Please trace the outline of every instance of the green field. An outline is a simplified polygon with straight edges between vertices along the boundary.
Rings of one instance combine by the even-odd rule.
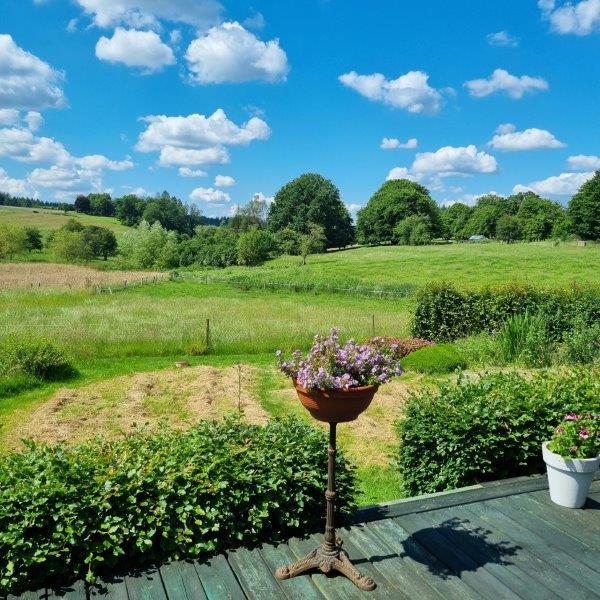
[[[259,285],[269,282],[283,286],[318,285],[344,289],[355,287],[377,290],[398,288],[403,294],[430,282],[447,281],[459,286],[479,286],[515,281],[551,286],[560,286],[575,283],[600,283],[600,243],[580,247],[575,243],[563,243],[556,245],[551,242],[508,244],[491,242],[478,244],[460,243],[418,247],[400,246],[362,247],[308,257],[307,265],[302,266],[300,257],[285,256],[269,262],[261,267],[236,267],[210,272],[213,279],[230,279],[243,278],[246,283]]]
[[[107,227],[117,234],[121,234],[130,229],[122,224],[115,218],[78,214],[72,212],[66,213],[56,210],[37,208],[26,208],[0,205],[0,223],[9,223],[13,225],[37,227],[45,231],[58,229],[64,225],[69,219],[74,218],[78,220],[84,225],[94,225]]]

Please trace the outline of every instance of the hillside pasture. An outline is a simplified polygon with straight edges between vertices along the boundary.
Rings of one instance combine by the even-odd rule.
[[[0,205],[0,223],[9,223],[12,225],[24,227],[36,227],[42,230],[47,231],[58,229],[67,223],[70,219],[75,218],[85,226],[93,225],[106,227],[110,229],[117,235],[124,233],[130,228],[120,223],[116,218],[90,215],[72,212],[65,213],[58,210],[39,208],[31,208],[7,206]]]
[[[486,243],[458,243],[424,246],[395,246],[361,247],[310,256],[303,267],[301,257],[285,256],[268,262],[262,267],[234,267],[209,272],[209,277],[216,281],[243,281],[246,286],[259,287],[269,284],[283,288],[320,287],[324,289],[339,289],[358,288],[371,291],[376,295],[381,291],[396,292],[400,295],[410,294],[427,283],[446,281],[462,287],[475,287],[511,281],[556,287],[568,285],[599,282],[600,244],[581,246],[574,242],[555,244],[551,242],[521,243],[509,244],[490,242]]]
[[[119,285],[157,278],[166,278],[166,273],[141,271],[102,271],[85,266],[49,263],[0,263],[0,284],[3,290],[36,288],[41,289],[82,289],[103,286]]]

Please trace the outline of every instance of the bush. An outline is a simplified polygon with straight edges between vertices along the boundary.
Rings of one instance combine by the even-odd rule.
[[[547,324],[549,337],[557,342],[580,321],[589,327],[600,321],[600,289],[592,287],[586,288],[581,287],[559,290],[544,289],[531,286],[509,285],[490,287],[479,290],[461,291],[449,284],[435,284],[425,288],[419,293],[412,328],[413,335],[437,341],[450,341],[482,332],[497,333],[511,316],[524,313],[539,314],[544,318]]]
[[[422,373],[431,374],[440,374],[449,373],[466,367],[466,362],[460,353],[452,346],[448,344],[442,344],[422,348],[411,353],[402,361],[402,366],[406,369]]]
[[[368,339],[366,343],[381,350],[387,350],[393,354],[396,358],[402,358],[415,351],[425,347],[433,346],[435,343],[428,340],[413,337],[405,338],[397,338],[385,336],[379,336]]]
[[[413,245],[417,246],[431,244],[433,237],[433,233],[432,223],[430,217],[426,215],[411,215],[398,222],[394,229],[394,241],[401,245]]]
[[[542,472],[541,443],[548,440],[557,423],[569,412],[598,412],[600,408],[600,379],[598,371],[576,370],[571,372],[556,374],[542,373],[528,380],[514,373],[487,375],[476,382],[460,379],[457,385],[444,385],[437,391],[426,390],[411,396],[405,405],[405,418],[396,424],[400,444],[397,456],[397,462],[407,491],[413,494],[431,493],[491,480]]]
[[[563,355],[567,362],[577,364],[590,364],[600,359],[600,322],[590,326],[586,326],[585,323],[577,323],[572,331],[566,333],[563,338]]]
[[[0,375],[6,376],[20,374],[48,381],[64,379],[74,375],[76,371],[63,351],[51,342],[42,338],[27,338],[14,336],[4,339],[0,344]]]
[[[525,313],[512,316],[506,322],[497,336],[501,357],[505,362],[520,362],[528,366],[537,367],[550,365],[555,353],[555,345],[549,336],[547,323],[543,315],[532,315],[526,311]]]
[[[263,427],[229,419],[222,423],[203,422],[186,431],[165,430],[153,436],[143,431],[115,441],[98,440],[74,447],[29,444],[26,451],[5,456],[0,463],[0,593],[26,587],[41,586],[87,575],[89,580],[101,572],[170,559],[195,558],[241,545],[277,539],[323,526],[323,496],[327,475],[326,441],[322,432],[297,420],[273,421]],[[354,474],[342,454],[338,463],[338,505],[348,510],[354,493]]]
[[[275,244],[272,236],[269,232],[258,229],[251,229],[241,233],[237,241],[237,261],[239,265],[256,266],[261,264],[269,259],[270,255],[275,249]]]

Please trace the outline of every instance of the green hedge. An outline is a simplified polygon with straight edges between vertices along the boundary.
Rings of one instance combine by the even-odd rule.
[[[429,374],[441,374],[450,373],[458,369],[464,369],[467,365],[465,360],[459,352],[450,344],[440,344],[421,348],[407,355],[402,361],[402,366],[408,370]]]
[[[586,287],[575,287],[560,290],[544,289],[531,286],[510,285],[490,287],[479,290],[463,291],[449,284],[435,284],[425,288],[418,294],[417,305],[412,325],[412,334],[418,337],[440,341],[450,341],[482,332],[492,333],[498,331],[509,317],[527,311],[531,314],[541,314],[548,323],[550,336],[557,341],[561,340],[564,333],[571,330],[575,322],[583,322],[589,325],[600,322],[600,288]]]
[[[455,385],[444,385],[437,391],[426,390],[411,396],[405,405],[405,418],[396,424],[399,441],[397,461],[406,491],[412,494],[431,493],[491,480],[543,472],[541,444],[548,439],[556,426],[567,412],[585,412],[600,413],[600,370],[582,370],[559,374],[541,373],[529,379],[515,373],[487,375],[476,381],[461,380]]]
[[[71,448],[29,444],[26,451],[5,456],[0,461],[0,594],[25,588],[66,582],[71,578],[87,576],[88,581],[100,572],[139,565],[152,561],[196,557],[244,544],[275,539],[301,531],[314,530],[322,525],[327,469],[326,439],[321,432],[296,420],[272,421],[264,427],[248,425],[233,419],[222,423],[204,422],[184,432],[167,430],[157,435],[141,432],[116,441],[97,440]],[[354,494],[354,472],[341,455],[338,464],[339,504],[349,510]]]

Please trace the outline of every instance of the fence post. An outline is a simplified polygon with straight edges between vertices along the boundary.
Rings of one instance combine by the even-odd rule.
[[[206,349],[209,350],[210,346],[210,319],[206,318],[206,331],[205,335],[206,345]]]

